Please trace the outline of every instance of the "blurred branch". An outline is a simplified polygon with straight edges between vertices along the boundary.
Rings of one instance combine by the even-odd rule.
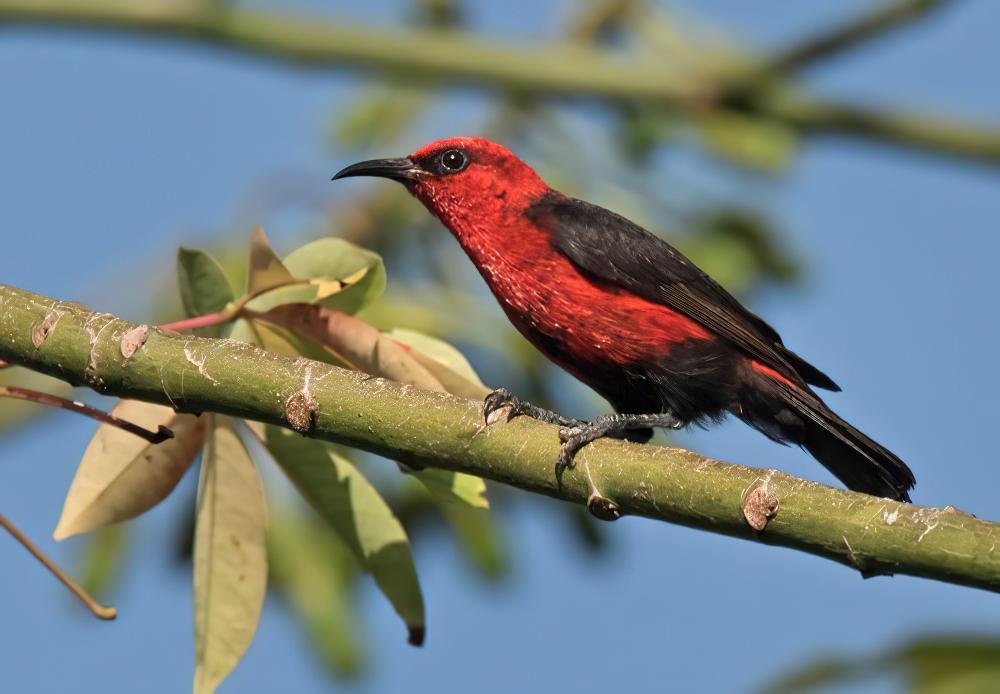
[[[483,430],[481,403],[419,389],[308,360],[285,358],[241,342],[173,335],[151,329],[147,342],[130,358],[122,357],[120,342],[135,324],[0,284],[0,358],[112,395],[168,404],[187,412],[218,412],[295,428],[303,434],[351,446],[420,466],[458,470],[578,504],[588,502],[583,472],[568,474],[565,486],[557,487],[552,471],[558,445],[555,427],[524,418]],[[926,508],[831,488],[771,470],[760,470],[711,460],[684,450],[602,439],[580,453],[596,483],[621,511],[769,544],[799,549],[858,569],[865,575],[904,573],[1000,592],[1000,526],[951,509]],[[54,311],[60,318],[38,349],[31,341],[32,328]]]
[[[854,48],[870,40],[880,38],[889,32],[925,17],[932,11],[943,7],[949,0],[897,0],[893,2],[879,2],[873,10],[791,46],[767,59],[758,69],[759,74],[773,76],[793,72]]]
[[[558,96],[594,99],[616,104],[647,102],[696,116],[709,111],[732,108],[792,125],[812,133],[838,133],[995,164],[1000,163],[1000,130],[938,119],[916,119],[903,114],[872,110],[814,99],[785,88],[760,88],[733,98],[731,85],[706,83],[703,76],[672,73],[650,58],[627,59],[607,49],[567,42],[546,42],[543,46],[499,42],[459,31],[410,30],[404,31],[345,25],[254,10],[158,0],[137,3],[120,0],[0,0],[0,23],[49,26],[158,35],[200,41],[274,59],[320,66],[372,69],[434,84],[470,84],[536,96]],[[786,64],[812,60],[853,39],[834,36],[777,60]],[[872,33],[873,29],[853,30],[860,39]],[[874,20],[876,28],[887,20]]]

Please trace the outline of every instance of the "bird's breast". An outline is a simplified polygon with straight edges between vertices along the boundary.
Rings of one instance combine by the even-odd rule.
[[[546,244],[508,253],[484,253],[476,263],[507,316],[522,334],[551,359],[586,381],[586,371],[607,371],[662,358],[672,346],[693,339],[710,339],[711,335],[698,324],[665,306],[648,301],[617,286],[585,273],[564,256]]]

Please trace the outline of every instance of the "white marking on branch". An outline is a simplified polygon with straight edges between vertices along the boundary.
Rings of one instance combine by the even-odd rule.
[[[220,382],[208,373],[205,366],[206,358],[204,354],[199,358],[195,356],[186,343],[183,348],[183,352],[187,361],[198,369],[199,374],[210,381],[217,386]]]

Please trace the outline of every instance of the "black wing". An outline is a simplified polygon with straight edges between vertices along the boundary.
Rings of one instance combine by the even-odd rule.
[[[776,331],[741,304],[715,281],[669,244],[623,217],[598,206],[553,192],[540,199],[526,212],[533,221],[550,232],[552,245],[582,269],[646,299],[669,307],[683,314],[732,343],[761,363],[790,378],[835,391],[841,390],[830,378],[785,347]]]

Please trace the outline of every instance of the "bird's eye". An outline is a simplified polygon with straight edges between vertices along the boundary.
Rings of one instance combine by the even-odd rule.
[[[463,170],[468,164],[468,158],[465,152],[459,149],[450,149],[441,154],[439,160],[441,173],[447,174],[456,173]]]

